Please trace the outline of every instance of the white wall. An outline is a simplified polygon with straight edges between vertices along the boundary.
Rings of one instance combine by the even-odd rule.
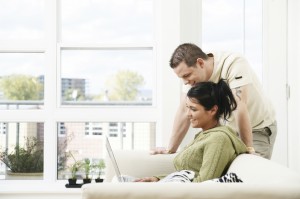
[[[162,141],[156,144],[159,146],[168,146],[169,139],[172,131],[173,123],[177,108],[180,102],[181,86],[181,82],[169,66],[169,60],[173,52],[178,45],[185,42],[191,42],[200,45],[201,37],[201,1],[197,0],[164,0],[162,1],[156,1],[158,7],[157,20],[158,24],[157,28],[160,30],[156,31],[159,33],[156,38],[158,43],[157,56],[158,64],[158,72],[160,69],[159,79],[162,75],[158,88],[160,93],[160,100],[162,105],[161,112],[161,120],[160,128],[162,132],[158,132],[157,135],[162,136],[157,139]],[[187,144],[185,140],[190,140],[193,138],[193,133],[188,133],[182,144],[183,145]]]
[[[179,12],[179,0],[166,0],[162,1],[155,1],[157,10],[155,22],[157,31],[156,30],[157,35],[155,35],[157,43],[156,45],[157,47],[156,51],[157,61],[158,83],[157,88],[159,105],[161,106],[160,121],[158,125],[157,138],[157,146],[167,146],[170,135],[172,128],[173,121],[176,111],[175,107],[177,107],[179,103],[179,98],[180,94],[179,89],[179,81],[177,77],[172,73],[171,69],[168,64],[172,52],[180,41],[180,34],[179,25],[180,21]]]
[[[264,2],[264,65],[267,67],[264,69],[265,77],[263,82],[268,95],[270,96],[275,106],[277,112],[278,132],[272,160],[288,166],[294,170],[300,172],[300,154],[299,115],[300,109],[299,105],[300,99],[300,80],[299,76],[300,52],[300,24],[299,20],[300,16],[299,12],[300,8],[300,1],[296,0],[268,0]]]
[[[300,37],[299,39],[300,33],[300,0],[288,0],[288,50],[288,82],[290,86],[290,99],[288,103],[288,150],[288,163],[291,168],[299,172],[300,172],[300,120],[299,118],[300,108],[299,104],[300,100]]]
[[[286,94],[287,72],[287,4],[286,0],[265,0],[263,6],[263,67],[263,83],[266,94],[268,95],[275,107],[278,129],[277,136],[273,152],[272,160],[287,166],[288,159],[287,142],[287,98]]]

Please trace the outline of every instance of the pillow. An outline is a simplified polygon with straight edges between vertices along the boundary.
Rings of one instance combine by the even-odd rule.
[[[235,173],[229,172],[231,173],[228,173],[219,178],[211,179],[213,180],[207,180],[211,182],[227,183],[241,183],[243,182]],[[207,182],[206,180],[205,182]]]
[[[167,182],[178,182],[187,183],[192,182],[193,178],[194,180],[195,173],[193,171],[189,170],[182,170],[180,171],[174,172],[168,175],[164,178],[157,182],[162,182],[160,183]]]

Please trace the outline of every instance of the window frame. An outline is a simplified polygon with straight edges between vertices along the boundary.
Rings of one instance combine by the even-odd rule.
[[[47,184],[55,184],[64,188],[65,180],[56,180],[57,172],[57,142],[58,136],[64,136],[57,134],[57,124],[61,122],[153,122],[158,122],[160,113],[157,98],[157,71],[156,50],[155,43],[151,44],[145,43],[121,45],[114,44],[112,45],[68,43],[61,43],[59,33],[61,29],[59,19],[60,11],[59,0],[44,0],[45,4],[45,40],[40,41],[19,41],[15,43],[5,42],[0,42],[0,52],[25,53],[44,53],[45,57],[44,104],[44,108],[40,110],[0,110],[0,122],[40,122],[44,123],[44,180],[36,180],[32,181],[22,180],[10,181],[4,180],[0,180],[0,187],[7,186],[7,190],[13,190],[18,189],[26,184],[25,187],[34,189],[37,186],[47,187]],[[108,49],[145,49],[153,51],[153,73],[155,77],[153,88],[153,100],[151,106],[69,106],[61,105],[60,93],[61,84],[60,69],[60,51],[67,49],[91,49],[95,50]],[[132,114],[120,114],[120,112],[127,113]],[[12,183],[15,186],[11,187]]]

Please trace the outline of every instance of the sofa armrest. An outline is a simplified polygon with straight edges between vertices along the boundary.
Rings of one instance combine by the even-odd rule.
[[[144,177],[171,173],[175,171],[173,164],[173,160],[176,154],[169,154],[149,155],[149,151],[115,150],[114,153],[120,172],[124,175],[128,175],[136,177]],[[106,164],[107,164],[106,170],[105,181],[110,183],[114,175],[115,177],[115,172],[113,166],[109,157],[107,156]]]
[[[233,161],[228,170],[227,173],[231,172],[236,173],[238,177],[240,177],[243,182],[249,184],[300,184],[300,174],[280,164],[270,160],[261,157],[256,155],[246,154],[241,154]]]

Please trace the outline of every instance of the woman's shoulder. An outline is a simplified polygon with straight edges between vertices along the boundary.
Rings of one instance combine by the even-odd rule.
[[[229,136],[227,135],[234,136],[238,136],[236,132],[231,128],[228,126],[220,126],[216,127],[212,129],[210,129],[204,132],[204,133],[209,135],[211,137],[227,138]]]
[[[225,125],[220,125],[222,126],[218,126],[208,130],[207,130],[202,133],[220,133],[225,132],[236,134],[234,130],[230,127]]]

